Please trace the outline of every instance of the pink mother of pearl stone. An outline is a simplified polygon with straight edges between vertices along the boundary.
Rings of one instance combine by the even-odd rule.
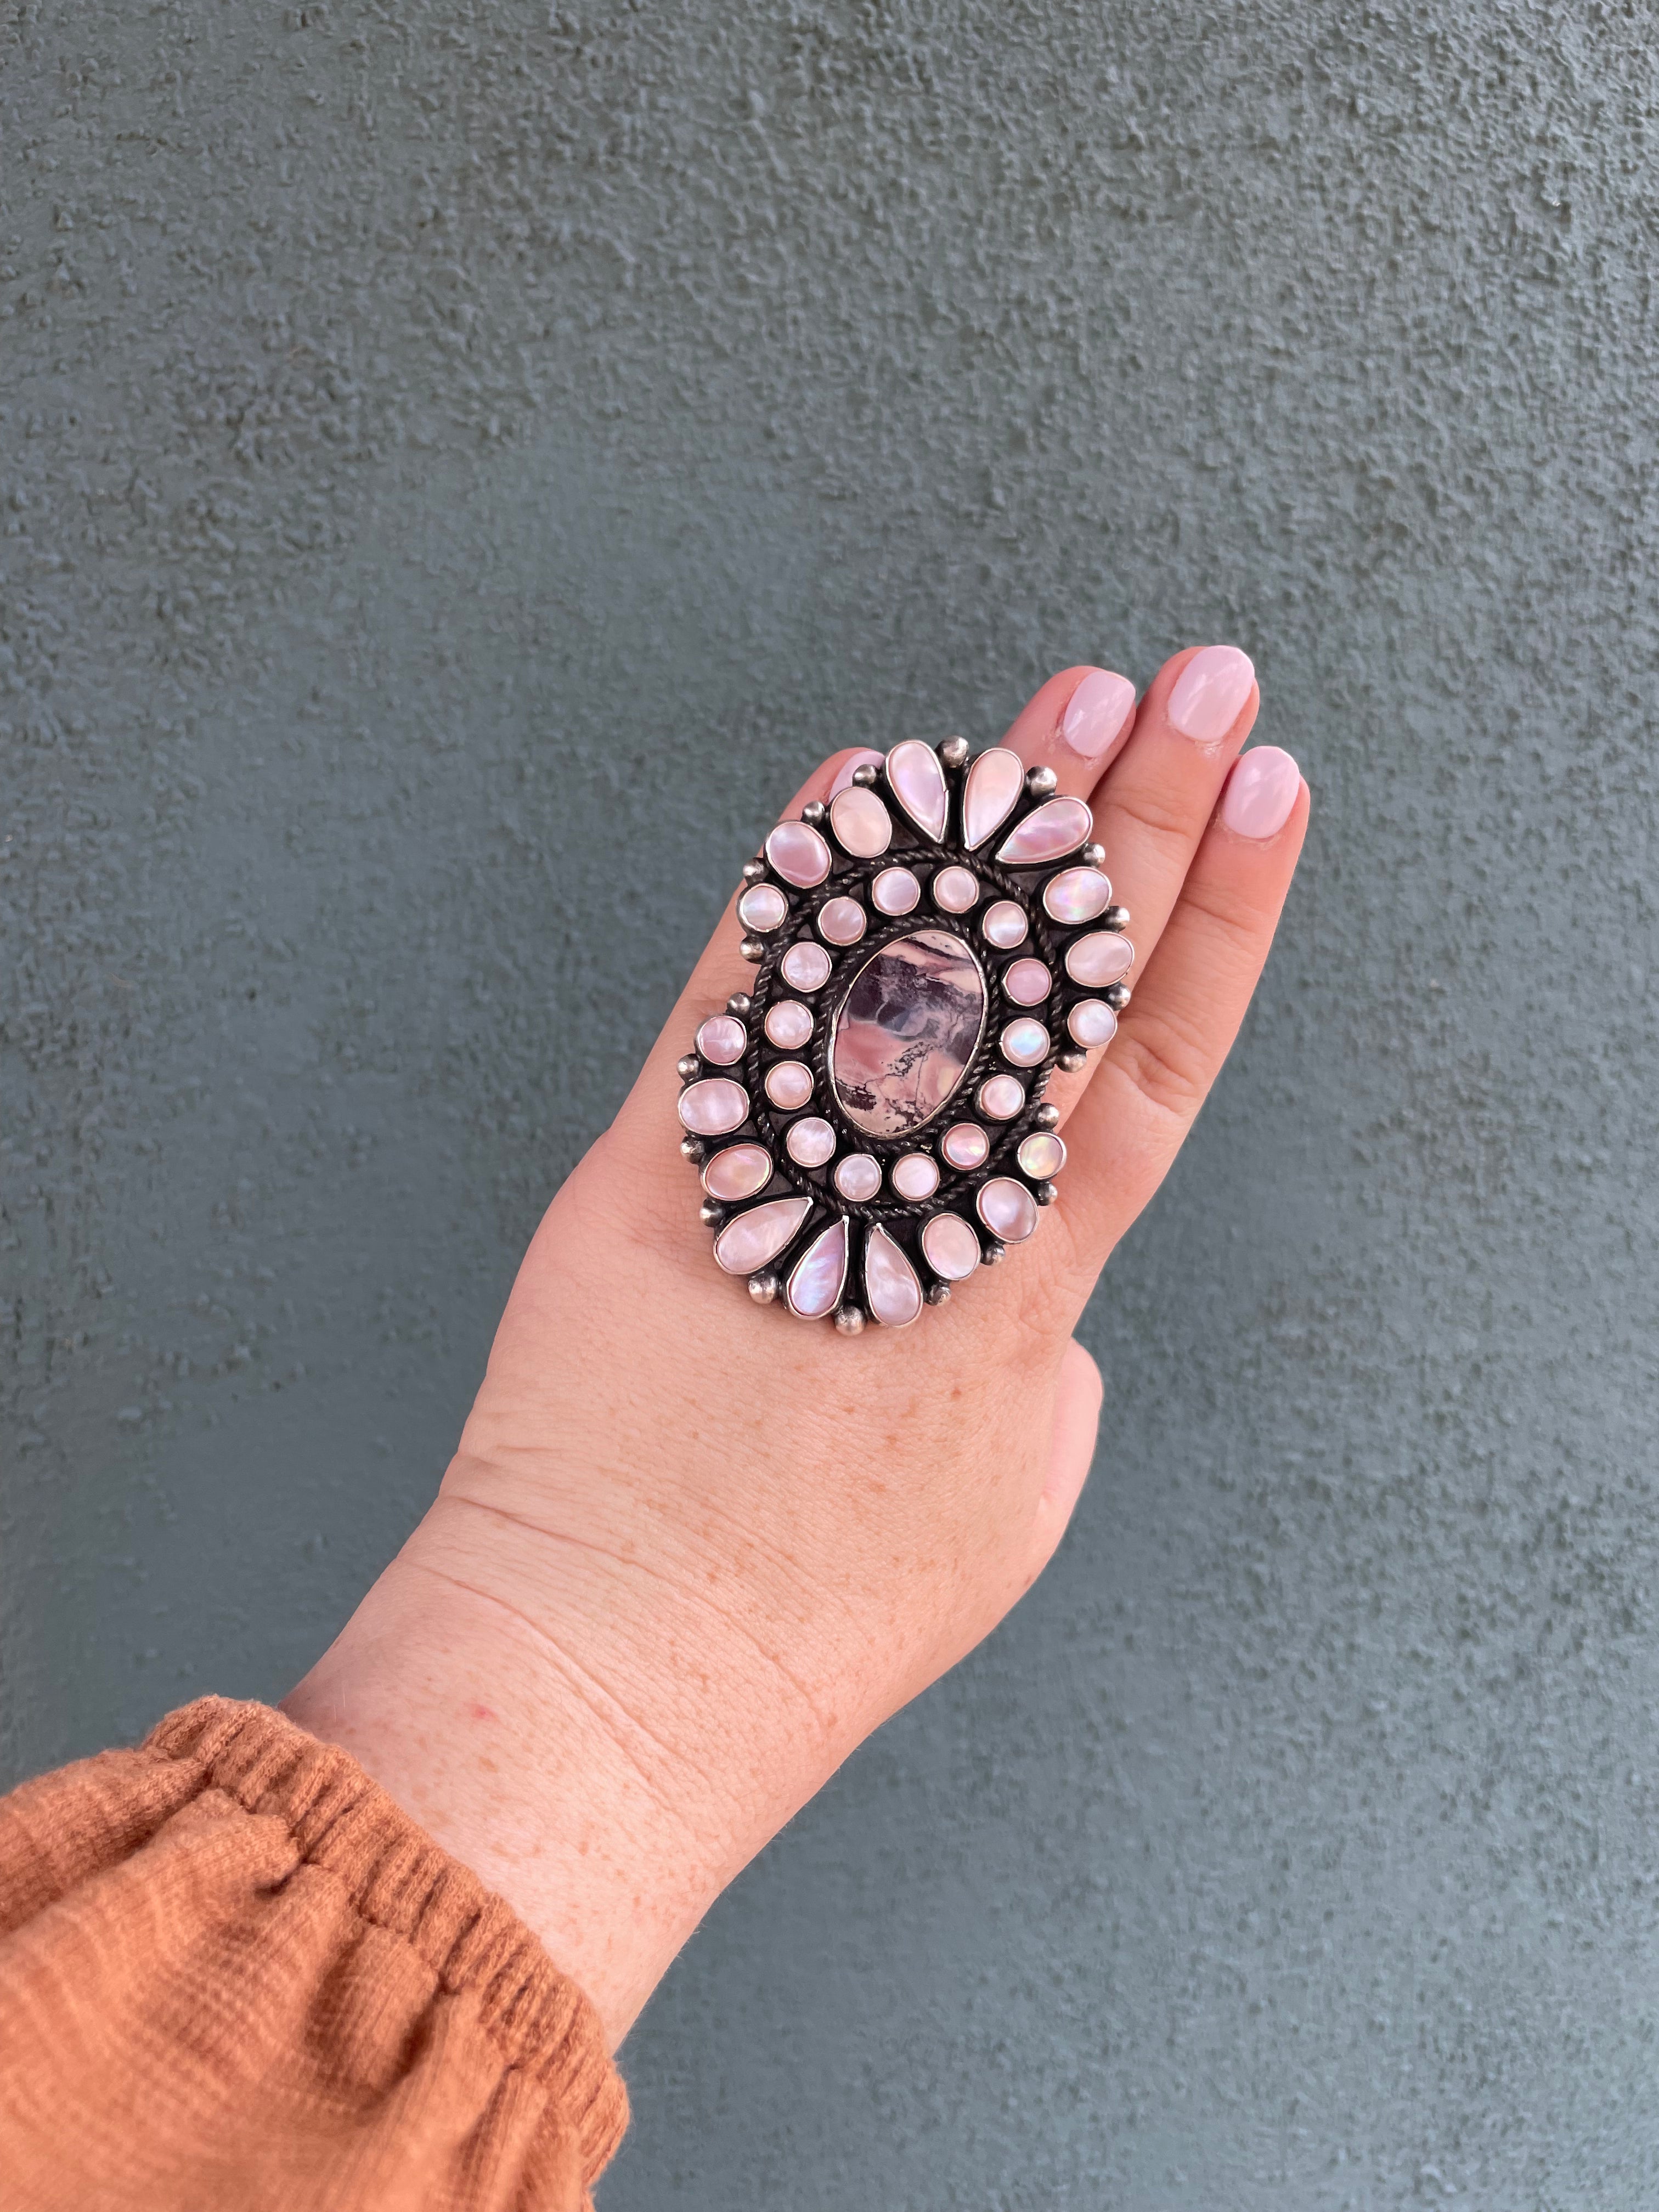
[[[786,918],[788,911],[787,898],[776,885],[764,883],[752,885],[744,892],[738,903],[738,917],[745,928],[765,934],[779,927]]]
[[[963,1122],[954,1125],[947,1130],[941,1142],[941,1151],[948,1164],[959,1170],[970,1170],[981,1164],[988,1155],[990,1141],[988,1133],[976,1123]]]
[[[898,916],[914,910],[921,899],[921,889],[919,880],[910,869],[896,866],[877,874],[872,887],[872,899],[878,910],[885,915]]]
[[[788,948],[781,962],[781,971],[786,981],[796,989],[812,991],[821,988],[831,971],[831,961],[823,947],[808,940],[800,940]]]
[[[998,850],[997,860],[1008,866],[1034,866],[1059,858],[1087,842],[1093,827],[1091,809],[1082,799],[1062,795],[1047,800],[1020,822]]]
[[[1073,1006],[1067,1017],[1067,1027],[1073,1042],[1087,1050],[1107,1044],[1115,1033],[1118,1020],[1115,1012],[1101,1000],[1085,1000]]]
[[[906,1326],[919,1316],[922,1304],[921,1285],[906,1255],[888,1233],[878,1225],[872,1228],[866,1243],[864,1273],[866,1300],[872,1316],[884,1326],[896,1328]]]
[[[942,910],[953,914],[966,912],[977,902],[981,887],[970,871],[959,866],[946,866],[935,873],[931,885],[933,901]]]
[[[928,836],[936,842],[944,837],[948,815],[948,794],[943,769],[934,749],[918,739],[902,741],[886,755],[886,775],[890,788],[910,818]]]
[[[767,1095],[773,1104],[784,1110],[796,1109],[806,1103],[814,1091],[811,1071],[801,1061],[786,1060],[775,1064],[769,1069],[764,1079]]]
[[[790,1274],[786,1290],[790,1310],[803,1319],[819,1319],[830,1314],[840,1302],[848,1267],[848,1234],[845,1217],[840,1217],[815,1238]]]
[[[1049,881],[1043,892],[1044,907],[1052,918],[1063,924],[1077,924],[1097,919],[1112,900],[1112,884],[1103,872],[1087,867],[1075,867],[1060,872]]]
[[[1010,950],[1022,943],[1027,935],[1029,926],[1025,914],[1017,903],[1009,900],[1000,900],[993,904],[983,916],[981,926],[987,940],[1001,950]]]
[[[708,1136],[723,1134],[738,1128],[748,1116],[750,1102],[744,1086],[727,1078],[706,1078],[688,1085],[681,1093],[677,1106],[684,1127],[696,1134]]]
[[[978,1194],[977,1209],[987,1227],[1005,1242],[1019,1242],[1031,1236],[1037,1224],[1038,1211],[1035,1199],[1024,1185],[1008,1178],[995,1178],[985,1184]]]
[[[1046,1057],[1050,1048],[1049,1032],[1042,1023],[1030,1017],[1023,1017],[1006,1025],[1001,1034],[1000,1048],[1004,1057],[1015,1066],[1026,1067],[1037,1066]]]
[[[1103,987],[1121,980],[1128,973],[1134,958],[1133,945],[1125,936],[1103,931],[1083,938],[1072,944],[1065,957],[1067,975],[1079,984],[1095,988]]]
[[[763,1146],[752,1144],[741,1144],[726,1147],[711,1158],[702,1171],[702,1186],[711,1197],[727,1202],[735,1202],[756,1194],[770,1178],[774,1169],[770,1156]]]
[[[882,1172],[879,1164],[873,1157],[866,1153],[854,1153],[844,1158],[836,1166],[833,1178],[838,1193],[852,1203],[863,1203],[873,1199],[881,1188]]]
[[[1018,1114],[1025,1103],[1026,1093],[1024,1085],[1012,1074],[999,1074],[990,1078],[981,1085],[977,1097],[979,1110],[992,1120],[1008,1120]]]
[[[1045,963],[1035,958],[1028,957],[1013,962],[1004,973],[1002,979],[1004,992],[1017,1005],[1030,1006],[1039,1004],[1048,996],[1052,985],[1050,972]]]
[[[981,753],[973,762],[964,786],[963,844],[969,850],[975,849],[999,828],[1019,799],[1026,770],[1018,756],[1009,749],[998,747]]]
[[[791,1124],[785,1144],[791,1158],[799,1165],[810,1168],[823,1165],[833,1157],[836,1148],[836,1134],[830,1124],[820,1116],[806,1115]]]
[[[775,1045],[787,1051],[798,1049],[810,1040],[813,1028],[813,1018],[810,1009],[797,1000],[783,1000],[774,1004],[766,1015],[764,1025],[766,1036]]]
[[[702,1057],[715,1065],[730,1066],[741,1059],[747,1045],[747,1033],[744,1024],[733,1017],[718,1014],[705,1020],[696,1033],[696,1048]]]
[[[852,897],[838,896],[827,901],[817,916],[817,929],[828,941],[840,946],[853,944],[864,935],[867,918],[860,903]]]
[[[919,1200],[929,1197],[939,1184],[939,1172],[936,1164],[925,1152],[902,1155],[890,1170],[890,1179],[895,1191],[906,1200]]]
[[[947,1212],[934,1216],[923,1229],[921,1239],[925,1257],[935,1273],[951,1283],[963,1280],[981,1263],[981,1249],[979,1236],[969,1223],[957,1215]]]
[[[746,1275],[767,1266],[784,1250],[805,1219],[813,1201],[804,1196],[778,1199],[757,1206],[727,1224],[716,1238],[714,1249],[716,1262],[728,1273]]]
[[[830,872],[831,857],[828,843],[814,828],[796,820],[778,824],[766,841],[765,856],[775,872],[797,888],[810,889],[823,882]]]
[[[875,793],[858,785],[840,792],[830,802],[830,818],[834,836],[846,851],[858,859],[873,859],[887,850],[892,837],[892,822],[887,810]]]
[[[1038,1131],[1026,1137],[1019,1146],[1017,1157],[1022,1171],[1039,1181],[1048,1180],[1057,1175],[1064,1166],[1066,1156],[1066,1147],[1062,1140],[1052,1133]]]

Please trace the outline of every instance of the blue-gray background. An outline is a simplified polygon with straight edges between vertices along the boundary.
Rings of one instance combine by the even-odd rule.
[[[1109,1379],[1095,1476],[1057,1567],[994,1642],[860,1754],[712,1914],[627,2049],[638,2118],[604,2208],[1108,2208],[1114,2212],[1659,2206],[1659,1468],[1655,1466],[1655,1024],[1656,32],[1644,6],[787,1],[82,4],[8,9],[0,36],[0,735],[3,753],[5,1435],[0,1755],[11,1777],[127,1735],[199,1690],[278,1695],[318,1650],[432,1493],[537,1211],[613,1108],[740,863],[805,766],[837,744],[917,731],[992,738],[1046,672],[1087,659],[1146,678],[1182,641],[1234,639],[1257,658],[1265,737],[1305,763],[1316,826],[1261,1001],[1188,1155],[1106,1277],[1085,1328]]]

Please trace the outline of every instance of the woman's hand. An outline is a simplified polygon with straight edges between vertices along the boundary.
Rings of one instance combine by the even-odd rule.
[[[1116,896],[1131,908],[1137,987],[1112,1044],[1052,1086],[1070,1152],[1059,1196],[1033,1238],[905,1333],[870,1327],[856,1340],[756,1306],[711,1261],[695,1177],[678,1152],[676,1062],[702,1019],[747,981],[730,908],[621,1112],[558,1194],[528,1249],[494,1345],[487,1376],[434,1508],[285,1709],[315,1733],[342,1743],[446,1845],[511,1902],[593,1999],[617,2041],[716,1894],[866,1735],[984,1637],[1039,1575],[1062,1534],[1091,1461],[1103,1393],[1099,1371],[1071,1334],[1105,1261],[1167,1172],[1232,1041],[1262,967],[1305,830],[1308,793],[1287,755],[1262,747],[1234,766],[1259,704],[1249,662],[1216,647],[1170,661],[1137,711],[1124,678],[1074,667],[1044,685],[1004,741],[1091,803]],[[786,812],[844,782],[861,753],[826,763]]]

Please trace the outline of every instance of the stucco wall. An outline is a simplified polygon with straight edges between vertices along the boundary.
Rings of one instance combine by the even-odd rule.
[[[805,766],[836,744],[914,730],[991,738],[1049,669],[1097,659],[1145,678],[1182,641],[1237,640],[1261,672],[1261,735],[1297,752],[1316,790],[1316,829],[1259,1007],[1172,1183],[1109,1270],[1085,1328],[1110,1379],[1095,1477],[1057,1567],[992,1644],[869,1747],[716,1910],[628,2048],[638,2125],[604,2195],[605,2212],[869,2206],[1295,2212],[1438,2203],[1620,2211],[1659,2204],[1655,1097],[1656,30],[1642,5],[989,4],[211,3],[9,7],[0,33],[0,686],[3,1268],[13,1369],[0,1487],[0,1764],[13,1776],[137,1729],[197,1690],[278,1695],[320,1646],[431,1493],[536,1212],[613,1107],[741,860]]]

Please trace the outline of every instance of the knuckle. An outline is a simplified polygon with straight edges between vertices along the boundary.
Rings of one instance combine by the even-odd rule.
[[[1109,1061],[1121,1079],[1129,1083],[1139,1096],[1163,1116],[1183,1124],[1194,1118],[1206,1093],[1212,1076],[1212,1056],[1206,1042],[1191,1026],[1167,1010],[1149,1010],[1122,1024],[1114,1042]]]

